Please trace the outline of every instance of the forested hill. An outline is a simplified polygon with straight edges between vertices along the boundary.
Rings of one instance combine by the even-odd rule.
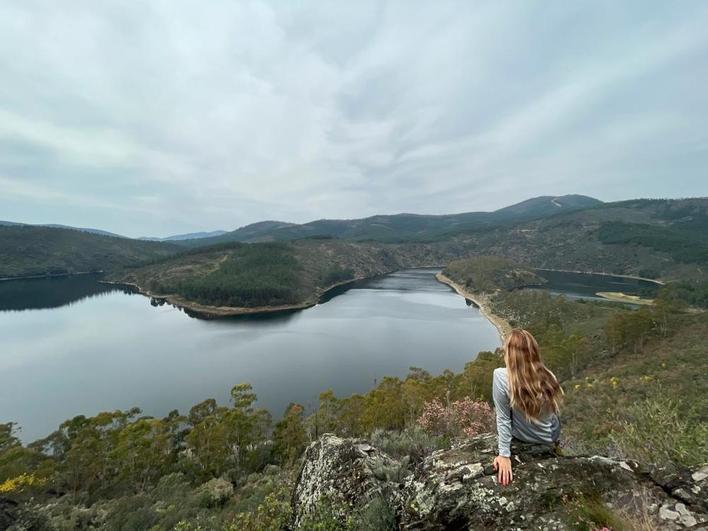
[[[570,212],[522,223],[509,227],[496,227],[482,231],[469,231],[453,236],[450,241],[477,254],[489,254],[503,256],[537,267],[639,275],[645,277],[671,279],[704,278],[708,269],[708,197],[677,200],[635,200],[604,204],[598,207]]]
[[[441,265],[457,254],[449,249],[422,244],[388,244],[373,242],[349,242],[326,238],[312,238],[288,242],[242,243],[236,242],[184,252],[140,268],[135,268],[110,275],[112,280],[136,285],[144,292],[159,297],[164,297],[172,302],[206,316],[225,315],[241,313],[243,309],[281,309],[285,307],[301,307],[314,304],[326,290],[340,283],[387,273],[404,268]]]
[[[231,240],[257,241],[288,241],[311,237],[326,237],[352,241],[409,244],[413,242],[426,245],[429,250],[454,258],[477,254],[488,254],[502,256],[539,267],[603,272],[669,279],[703,277],[708,269],[708,197],[672,200],[647,200],[643,199],[606,203],[582,196],[538,197],[494,212],[476,212],[445,216],[420,216],[409,214],[375,217],[357,220],[322,220],[300,225],[272,222],[251,225],[213,239],[192,240],[188,245],[199,246]]]
[[[590,197],[578,195],[537,197],[490,212],[472,212],[444,215],[424,215],[404,213],[392,215],[378,215],[360,219],[322,219],[303,224],[296,224],[273,221],[254,223],[217,237],[192,240],[182,243],[191,246],[203,246],[232,241],[252,242],[294,240],[310,237],[333,237],[357,241],[370,240],[385,242],[428,241],[444,239],[455,233],[470,230],[482,230],[555,215],[560,213],[601,206],[603,202]]]
[[[175,253],[179,248],[172,244],[142,241],[96,234],[70,229],[23,225],[2,225],[0,229],[0,278],[12,277],[69,274],[116,269],[167,256]]]
[[[193,261],[200,252],[207,261],[218,245],[233,245],[235,239],[250,242],[275,241],[343,241],[352,245],[342,247],[348,255],[361,251],[365,257],[372,248],[382,249],[385,256],[404,256],[406,265],[430,265],[432,256],[441,259],[437,264],[472,255],[497,255],[538,267],[628,274],[664,279],[704,278],[708,269],[708,198],[673,200],[639,200],[605,203],[583,196],[537,197],[497,211],[440,216],[422,216],[410,214],[379,216],[358,220],[321,220],[302,225],[269,221],[257,223],[215,238],[203,238],[174,242],[155,242],[109,237],[72,230],[32,226],[0,226],[0,277],[66,273],[101,270],[115,271],[128,266],[134,267],[178,254],[174,263],[164,262],[139,274],[146,280],[146,271],[163,278],[162,267],[171,269],[182,260]],[[211,269],[217,269],[220,264],[211,264]]]
[[[220,315],[241,312],[244,307],[252,310],[286,306],[299,307],[313,304],[326,289],[340,282],[390,272],[400,268],[444,265],[455,259],[483,255],[494,255],[532,267],[626,274],[669,280],[693,280],[705,282],[708,267],[708,204],[706,198],[675,201],[635,201],[607,204],[530,221],[456,233],[434,241],[392,243],[372,241],[350,241],[328,237],[317,237],[278,242],[246,243],[234,242],[190,250],[156,261],[150,265],[112,275],[115,280],[136,284],[145,292],[166,297],[176,303],[202,313]]]

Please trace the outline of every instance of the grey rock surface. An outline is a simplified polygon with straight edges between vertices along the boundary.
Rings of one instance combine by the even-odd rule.
[[[452,448],[434,452],[413,470],[361,440],[345,439],[328,434],[311,444],[307,450],[293,497],[293,527],[298,528],[307,514],[312,514],[321,499],[335,500],[343,518],[362,509],[376,497],[381,497],[394,508],[400,529],[450,530],[459,529],[574,529],[589,508],[599,508],[620,518],[651,522],[659,529],[706,529],[708,518],[705,495],[708,478],[685,471],[648,470],[631,461],[618,461],[603,457],[563,457],[544,447],[524,445],[512,448],[514,480],[507,488],[498,484],[491,464],[496,452],[496,436],[484,435],[456,444]]]

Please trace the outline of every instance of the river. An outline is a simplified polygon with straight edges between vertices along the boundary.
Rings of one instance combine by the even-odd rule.
[[[162,416],[175,408],[186,413],[192,405],[210,397],[227,404],[230,387],[241,382],[252,383],[260,405],[279,417],[290,402],[298,402],[309,408],[316,406],[319,393],[330,388],[339,396],[368,391],[383,375],[404,376],[413,365],[437,375],[445,369],[459,371],[482,350],[493,350],[501,344],[496,328],[449,287],[436,281],[433,268],[403,271],[337,288],[315,307],[285,314],[212,320],[195,319],[170,305],[154,306],[149,298],[98,282],[100,278],[92,275],[0,282],[0,422],[18,422],[22,440],[28,442],[51,433],[63,421],[78,414],[93,415],[101,411],[140,407],[146,415]],[[650,283],[617,277],[569,273],[543,272],[549,291],[573,297],[593,297],[596,291],[620,291],[637,294],[653,287]]]
[[[101,411],[140,407],[145,414],[161,416],[176,408],[183,412],[208,397],[227,404],[230,387],[241,382],[251,382],[259,399],[257,403],[279,417],[291,401],[314,407],[320,392],[332,388],[339,397],[368,390],[384,375],[405,376],[411,366],[421,367],[436,375],[445,369],[459,371],[482,350],[494,350],[500,342],[496,328],[448,287],[434,280],[435,269],[404,271],[355,284],[337,291],[327,302],[302,311],[273,316],[207,320],[195,319],[169,305],[153,306],[147,297],[100,284],[95,276],[0,282],[0,422],[17,421],[23,441],[28,442],[51,433],[64,420],[80,414],[93,415]]]

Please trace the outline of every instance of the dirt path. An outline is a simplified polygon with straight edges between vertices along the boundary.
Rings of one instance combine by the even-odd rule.
[[[490,302],[488,296],[467,291],[466,289],[441,273],[437,273],[436,278],[439,282],[446,284],[455,290],[461,296],[474,302],[479,308],[482,315],[487,319],[497,328],[502,345],[507,335],[511,332],[512,327],[508,321],[492,312],[490,308]]]

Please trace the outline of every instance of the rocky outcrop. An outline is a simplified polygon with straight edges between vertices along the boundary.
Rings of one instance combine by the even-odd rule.
[[[383,498],[394,510],[401,529],[572,529],[584,526],[620,526],[623,521],[650,522],[659,529],[708,529],[708,467],[694,472],[645,470],[636,463],[599,457],[562,457],[543,447],[526,445],[514,447],[514,482],[508,487],[499,486],[491,466],[496,447],[496,437],[484,435],[431,454],[419,466],[410,469],[407,462],[396,461],[364,441],[326,435],[308,447],[293,497],[293,527],[298,529],[304,518],[313,513],[320,502],[326,499],[345,516],[359,512],[375,498]]]
[[[324,500],[339,518],[345,519],[353,510],[363,508],[374,499],[382,498],[391,506],[399,506],[402,502],[399,486],[407,470],[406,463],[401,463],[389,457],[363,440],[343,439],[330,434],[325,434],[307,448],[293,495],[293,527],[299,528],[303,520],[317,511]]]

